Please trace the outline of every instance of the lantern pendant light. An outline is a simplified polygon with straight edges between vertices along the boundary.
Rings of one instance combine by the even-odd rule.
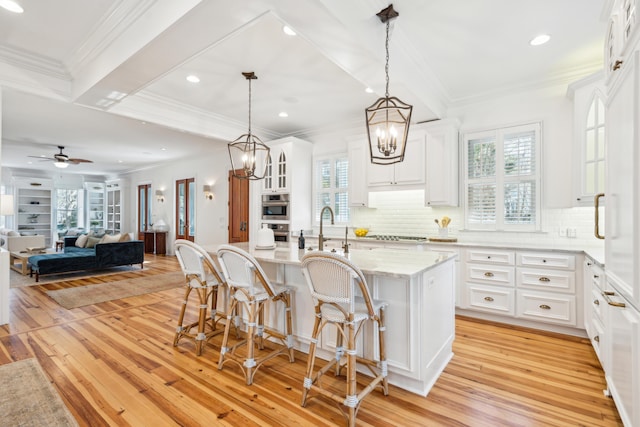
[[[259,180],[264,178],[266,174],[267,159],[269,158],[270,149],[259,138],[252,134],[251,127],[251,81],[258,78],[254,72],[242,72],[243,76],[249,81],[249,100],[248,133],[241,136],[228,144],[228,149],[231,162],[232,172],[233,176],[240,179]],[[258,167],[258,163],[263,165]]]
[[[389,32],[390,20],[398,16],[398,12],[394,10],[392,4],[377,14],[380,20],[386,24],[386,39],[385,43],[386,55],[385,73],[386,79],[386,88],[385,95],[365,110],[366,114],[367,126],[371,163],[385,165],[402,162],[404,158],[412,110],[412,106],[405,103],[395,97],[389,97]]]

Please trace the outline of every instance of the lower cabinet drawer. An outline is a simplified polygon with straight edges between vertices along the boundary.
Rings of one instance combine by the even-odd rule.
[[[515,303],[514,299],[515,291],[514,289],[486,286],[468,283],[466,285],[469,308],[479,310],[490,312],[498,314],[515,316]]]
[[[517,301],[517,317],[528,318],[534,320],[572,326],[576,326],[576,305],[575,296],[569,295],[554,294],[524,290],[518,290],[516,295]]]
[[[473,264],[467,264],[467,280],[478,283],[484,283],[493,285],[514,286],[515,281],[514,278],[515,274],[514,271],[514,267],[489,265]]]
[[[571,293],[575,292],[575,273],[572,271],[560,271],[536,269],[517,268],[517,286],[548,291],[553,291]]]
[[[601,322],[596,318],[591,319],[591,330],[592,332],[589,337],[591,341],[593,347],[602,365],[604,365],[603,355],[601,351],[601,344],[604,338],[604,328]]]

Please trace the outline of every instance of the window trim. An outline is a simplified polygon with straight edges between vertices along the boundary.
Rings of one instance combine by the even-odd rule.
[[[464,215],[464,229],[470,231],[528,232],[538,232],[542,231],[542,178],[542,150],[543,146],[542,135],[543,127],[541,122],[531,122],[522,124],[515,124],[493,129],[465,132],[461,138],[463,147],[463,156],[461,160],[461,166]],[[505,135],[524,131],[534,131],[536,140],[535,145],[535,212],[535,224],[506,224],[504,220],[504,184],[510,180],[505,179],[504,168],[504,152],[503,147]],[[470,209],[468,201],[470,180],[468,175],[469,163],[468,154],[469,146],[468,141],[495,136],[496,146],[496,174],[495,178],[496,190],[495,200],[496,220],[494,224],[484,224],[470,223],[469,219]]]

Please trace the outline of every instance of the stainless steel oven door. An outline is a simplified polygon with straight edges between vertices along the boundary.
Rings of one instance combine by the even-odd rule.
[[[289,203],[282,203],[274,204],[270,203],[266,205],[263,203],[262,210],[262,220],[289,220]]]

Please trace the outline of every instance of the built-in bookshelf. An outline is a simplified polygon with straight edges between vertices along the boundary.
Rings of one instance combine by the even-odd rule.
[[[92,230],[101,231],[105,229],[105,183],[86,182],[85,184],[87,201],[86,200],[87,212],[87,229]]]
[[[119,181],[106,182],[106,227],[107,232],[114,234],[120,233],[122,230],[122,225],[123,217],[122,219],[123,207],[123,190],[120,185],[123,184]]]
[[[35,182],[28,188],[17,188],[17,210],[16,214],[17,230],[21,235],[44,235],[46,246],[51,248],[52,242],[52,193],[50,188],[42,188],[40,183]]]

